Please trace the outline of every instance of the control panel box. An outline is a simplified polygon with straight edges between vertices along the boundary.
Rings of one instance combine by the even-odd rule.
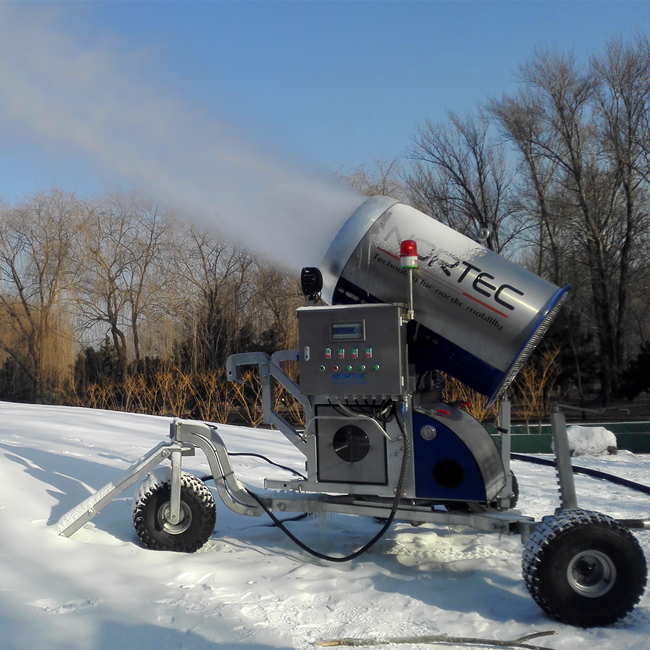
[[[405,310],[398,305],[382,304],[323,307],[309,307],[298,309],[300,360],[300,388],[304,395],[361,396],[368,397],[405,395],[407,391],[406,330]]]

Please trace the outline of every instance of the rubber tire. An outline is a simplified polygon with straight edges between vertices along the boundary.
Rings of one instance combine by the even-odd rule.
[[[597,627],[609,625],[621,619],[633,609],[643,594],[647,577],[646,559],[637,540],[629,530],[608,516],[595,512],[579,510],[568,511],[545,517],[526,542],[522,562],[523,577],[530,594],[540,607],[551,616],[564,623],[581,627]],[[599,555],[607,565],[613,568],[611,587],[606,580],[601,580],[594,589],[604,592],[587,596],[580,592],[576,579],[569,580],[569,571],[573,561],[587,551]],[[583,581],[588,582],[588,578],[582,577]]]
[[[191,519],[180,526],[178,532],[173,532],[170,527],[165,529],[164,509],[169,506],[171,494],[171,479],[151,484],[138,498],[133,509],[133,521],[137,535],[146,547],[155,550],[164,550],[191,553],[201,548],[213,534],[216,521],[216,508],[212,494],[204,483],[191,474],[181,473],[181,512]]]

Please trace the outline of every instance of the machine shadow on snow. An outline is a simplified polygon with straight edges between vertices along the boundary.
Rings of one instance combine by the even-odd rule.
[[[190,648],[194,650],[223,650],[230,647],[239,650],[292,650],[291,646],[272,646],[255,643],[241,643],[232,639],[219,639],[212,641],[192,631],[183,631],[156,625],[144,624],[132,625],[111,623],[100,626],[97,647],[106,648],[136,648],[140,650],[176,650],[180,648]]]
[[[443,568],[424,575],[419,572],[413,576],[412,566],[408,572],[405,567],[397,568],[391,564],[391,575],[378,575],[371,578],[376,591],[400,594],[441,610],[465,613],[477,613],[482,619],[505,623],[512,620],[514,611],[519,617],[523,614],[531,621],[545,618],[543,614],[529,598],[520,580],[486,569],[471,568],[466,571],[448,571]],[[515,589],[522,593],[512,593]]]
[[[93,629],[92,647],[102,649],[177,650],[181,648],[190,648],[194,650],[223,650],[227,648],[235,647],[239,650],[291,650],[290,646],[273,646],[257,643],[242,643],[232,638],[220,638],[211,640],[190,630],[185,631],[159,625],[144,623],[132,624],[116,621],[113,615],[110,620],[101,620]],[[39,625],[34,626],[33,613],[29,620],[6,600],[2,604],[2,613],[0,620],[3,630],[3,650],[23,650],[27,648],[41,648],[49,650],[67,650],[71,647],[69,639],[63,640],[43,637]],[[87,617],[88,610],[65,615],[67,623],[73,627],[78,617]],[[91,647],[83,644],[83,638],[77,638],[78,647]],[[45,616],[58,616],[50,612]]]
[[[88,487],[96,489],[120,476],[122,470],[74,456],[45,451],[31,447],[22,447],[0,443],[0,448],[4,449],[7,459],[24,467],[26,473],[52,488],[47,490],[48,494],[57,499],[58,503],[53,506],[47,521],[48,526],[53,524],[74,505],[88,496]]]

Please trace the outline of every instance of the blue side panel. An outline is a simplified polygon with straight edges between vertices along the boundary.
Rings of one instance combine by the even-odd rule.
[[[486,501],[485,485],[478,464],[463,441],[440,421],[416,412],[413,416],[413,449],[416,497],[456,501]],[[436,436],[431,440],[425,440],[419,432],[426,424],[436,429]],[[451,473],[447,472],[445,468],[451,469]],[[442,481],[438,480],[437,475]]]

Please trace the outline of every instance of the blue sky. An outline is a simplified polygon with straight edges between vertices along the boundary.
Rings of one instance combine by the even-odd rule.
[[[330,185],[333,171],[351,172],[360,165],[405,155],[419,126],[444,119],[447,110],[470,113],[480,101],[516,90],[517,69],[541,47],[573,52],[581,61],[601,51],[609,38],[650,32],[650,2],[548,2],[269,1],[261,2],[229,1],[0,2],[0,196],[11,204],[36,191],[57,188],[92,196],[113,189],[138,189],[230,237],[259,250],[269,246],[287,252],[305,239],[328,241],[359,200]],[[295,241],[285,242],[288,229]]]
[[[256,141],[267,143],[323,170],[353,170],[357,165],[404,154],[417,128],[427,119],[444,120],[445,110],[471,111],[479,101],[514,89],[517,67],[532,56],[537,46],[573,50],[580,58],[601,50],[606,40],[617,35],[630,36],[637,28],[650,34],[650,4],[643,2],[372,2],[182,2],[21,2],[14,26],[30,23],[35,17],[54,14],[52,29],[61,29],[82,48],[107,43],[118,52],[137,57],[146,81],[199,109],[233,120]],[[48,140],[29,128],[1,122],[0,194],[11,200],[25,192],[57,185],[77,189],[100,187],[109,180],[99,174],[93,156]]]

